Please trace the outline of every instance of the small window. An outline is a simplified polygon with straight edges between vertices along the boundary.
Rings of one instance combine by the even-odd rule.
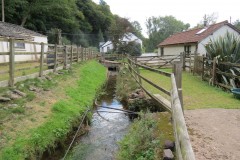
[[[165,55],[164,54],[164,49],[165,48],[161,47],[161,56]]]
[[[21,49],[25,49],[25,43],[15,43],[14,46],[16,48]]]
[[[184,46],[184,52],[189,53],[191,52],[191,45],[188,45]]]

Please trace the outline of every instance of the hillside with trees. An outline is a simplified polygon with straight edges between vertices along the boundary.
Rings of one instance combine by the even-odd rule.
[[[11,23],[19,25],[32,30],[49,36],[50,43],[54,43],[54,38],[50,38],[55,34],[56,27],[62,31],[63,39],[69,43],[73,43],[84,46],[97,46],[99,40],[107,39],[108,31],[113,21],[114,17],[110,10],[110,7],[102,0],[100,0],[99,4],[94,3],[92,0],[40,0],[6,0],[5,3],[5,21]]]

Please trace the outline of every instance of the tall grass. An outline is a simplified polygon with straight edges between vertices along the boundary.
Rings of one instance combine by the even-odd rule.
[[[52,113],[49,119],[41,126],[31,130],[29,132],[27,135],[21,135],[12,145],[2,149],[0,155],[0,159],[6,160],[31,159],[36,159],[37,155],[41,155],[49,147],[54,147],[56,141],[63,141],[66,137],[67,133],[71,131],[73,123],[81,117],[81,116],[88,107],[91,106],[96,93],[101,87],[104,83],[106,79],[106,70],[103,66],[98,63],[94,61],[90,61],[81,66],[80,71],[73,76],[78,76],[79,80],[77,81],[77,85],[73,87],[65,88],[67,97],[69,98],[60,100],[52,106]]]

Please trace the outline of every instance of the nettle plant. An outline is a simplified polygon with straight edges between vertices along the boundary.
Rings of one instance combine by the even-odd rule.
[[[238,36],[232,33],[227,32],[224,36],[221,36],[216,39],[210,39],[210,41],[205,47],[205,48],[207,52],[207,58],[213,60],[214,57],[216,57],[218,66],[218,70],[219,69],[224,72],[228,72],[233,74],[234,75],[240,75],[240,69],[239,67],[235,67],[219,65],[219,62],[240,63],[240,36]],[[228,82],[231,83],[233,87],[235,87],[233,83],[235,82],[239,83],[240,80],[236,78],[227,80],[225,76],[222,76],[221,78],[223,82],[227,84]]]

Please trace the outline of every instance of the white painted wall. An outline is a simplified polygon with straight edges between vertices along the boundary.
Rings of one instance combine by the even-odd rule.
[[[201,55],[206,55],[206,51],[204,46],[210,41],[211,38],[213,40],[219,37],[220,36],[224,36],[227,32],[235,34],[236,36],[240,36],[239,33],[230,27],[226,25],[223,26],[216,31],[211,35],[201,41],[198,45],[198,53]]]
[[[164,55],[178,55],[182,52],[184,52],[184,45],[182,44],[178,45],[176,45],[164,46]],[[196,45],[194,44],[188,44],[191,45],[191,50],[190,48],[191,53],[194,53],[196,49]],[[158,50],[158,54],[161,55],[161,50],[159,46]]]
[[[41,52],[41,45],[35,44],[25,43],[25,49],[23,49],[15,48],[15,52]],[[39,54],[34,55],[32,54],[30,55],[15,55],[15,61],[20,61],[35,60],[39,59],[40,55]],[[4,41],[0,41],[0,52],[9,52],[9,42]],[[48,42],[47,37],[42,37],[34,36],[33,38],[33,42],[37,42],[41,43],[42,42],[47,44]],[[9,56],[7,55],[0,55],[0,63],[9,62]],[[44,52],[46,52],[48,51],[48,47],[46,44],[44,47]]]
[[[101,54],[102,53],[104,53],[108,52],[108,49],[111,50],[113,49],[113,45],[111,41],[107,41],[100,49]]]

